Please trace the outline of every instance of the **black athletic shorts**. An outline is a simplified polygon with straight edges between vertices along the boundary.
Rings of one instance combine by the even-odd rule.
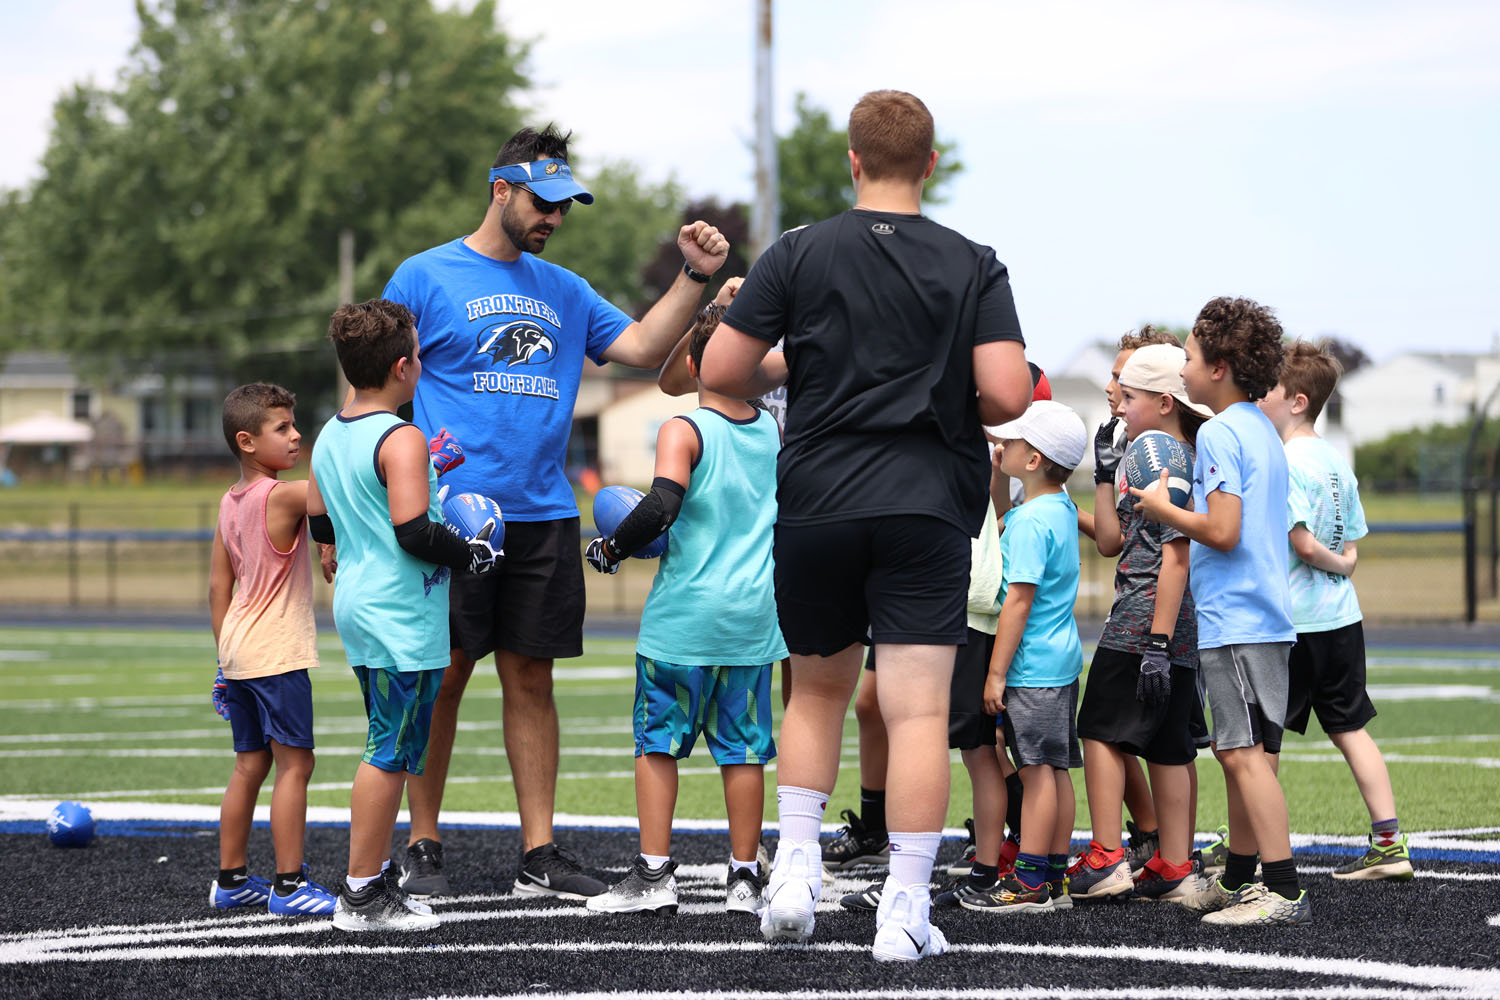
[[[1191,731],[1191,721],[1195,711],[1201,724],[1202,718],[1196,687],[1196,671],[1176,664],[1171,665],[1171,692],[1166,706],[1149,706],[1138,700],[1136,694],[1141,658],[1140,654],[1101,647],[1097,649],[1090,668],[1077,720],[1078,737],[1115,745],[1122,751],[1158,765],[1184,765],[1196,759],[1196,750]]]
[[[949,736],[951,749],[967,750],[985,746],[995,746],[997,742],[997,717],[983,712],[983,692],[996,637],[968,627],[966,645],[958,646],[950,694]]]
[[[794,654],[830,656],[862,640],[868,631],[873,643],[955,645],[965,642],[971,552],[970,537],[958,527],[931,516],[894,515],[814,525],[776,525],[774,549],[776,596],[780,626],[789,650]]]
[[[1194,670],[1195,701],[1194,709],[1189,721],[1189,733],[1195,747],[1200,750],[1210,749],[1212,745],[1212,738],[1206,719],[1206,699],[1201,670]]]
[[[1333,630],[1299,634],[1290,654],[1286,728],[1305,735],[1310,713],[1315,712],[1322,730],[1328,734],[1353,732],[1363,728],[1377,713],[1366,692],[1365,647],[1361,621]]]
[[[548,659],[576,657],[582,655],[582,629],[585,613],[585,595],[580,548],[580,520],[577,516],[563,520],[507,523],[504,544],[505,558],[498,569],[482,576],[454,573],[450,590],[450,633],[452,646],[476,661],[499,648],[524,656]]]

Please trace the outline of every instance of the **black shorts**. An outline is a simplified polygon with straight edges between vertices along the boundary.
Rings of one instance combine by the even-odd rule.
[[[1333,630],[1299,634],[1289,656],[1289,683],[1285,728],[1305,735],[1310,714],[1314,712],[1323,731],[1328,734],[1353,732],[1363,728],[1377,713],[1367,694],[1365,648],[1361,621]]]
[[[1140,654],[1099,647],[1091,664],[1077,721],[1078,737],[1114,745],[1124,752],[1158,765],[1184,765],[1195,760],[1196,751],[1190,722],[1198,705],[1195,671],[1176,664],[1171,665],[1171,692],[1167,705],[1162,707],[1148,706],[1137,699],[1136,692],[1141,660]],[[1200,709],[1197,713],[1201,725],[1202,717]]]
[[[1207,723],[1205,707],[1206,701],[1201,670],[1194,670],[1195,699],[1193,712],[1189,721],[1189,733],[1195,747],[1200,750],[1212,748],[1212,737]]]
[[[970,537],[958,527],[936,518],[918,515],[895,515],[822,524],[776,527],[774,549],[776,594],[780,627],[790,652],[803,655],[831,656],[868,636],[874,643],[956,645],[964,642],[971,553]]]
[[[983,692],[996,637],[968,627],[966,645],[958,646],[950,693],[949,737],[951,749],[967,750],[997,744],[997,718],[983,711]]]
[[[499,569],[480,576],[454,573],[450,590],[450,632],[453,648],[460,648],[474,661],[498,649],[542,659],[578,657],[582,654],[582,630],[585,613],[585,594],[580,551],[580,520],[577,516],[563,520],[507,523],[504,544],[505,557]]]

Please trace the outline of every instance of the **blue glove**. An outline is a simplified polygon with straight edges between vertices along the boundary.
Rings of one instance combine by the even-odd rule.
[[[1164,706],[1170,701],[1171,677],[1168,650],[1169,637],[1159,633],[1152,633],[1147,636],[1147,648],[1142,654],[1136,694],[1137,700],[1151,706]]]
[[[231,718],[227,701],[227,683],[223,675],[222,666],[218,666],[217,672],[212,687],[212,703],[217,714],[227,721]]]
[[[446,428],[442,428],[435,437],[429,441],[429,452],[432,464],[437,473],[440,477],[465,462],[465,456],[461,447]]]
[[[617,572],[622,560],[612,556],[603,537],[596,537],[589,544],[585,553],[585,559],[592,568],[599,572],[613,575]]]

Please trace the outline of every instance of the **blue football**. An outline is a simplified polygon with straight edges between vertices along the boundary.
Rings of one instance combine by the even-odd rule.
[[[49,838],[52,844],[61,847],[82,847],[88,845],[95,836],[96,826],[90,810],[85,806],[75,801],[63,801],[51,809],[46,822]]]
[[[639,490],[626,486],[610,486],[602,489],[595,495],[593,502],[593,517],[597,533],[607,538],[613,535],[621,522],[645,496]],[[664,533],[655,540],[633,555],[634,558],[645,559],[660,558],[667,550],[668,534]]]
[[[1159,488],[1161,470],[1166,469],[1169,475],[1167,487],[1170,501],[1179,508],[1191,509],[1193,469],[1184,444],[1162,431],[1148,431],[1138,436],[1128,447],[1124,461],[1124,470],[1126,485],[1133,488],[1147,490]]]
[[[448,496],[442,504],[443,517],[449,529],[466,541],[472,540],[490,519],[494,519],[496,526],[489,539],[491,546],[497,550],[502,548],[504,539],[504,524],[502,511],[498,504],[492,499],[477,493],[461,493]]]

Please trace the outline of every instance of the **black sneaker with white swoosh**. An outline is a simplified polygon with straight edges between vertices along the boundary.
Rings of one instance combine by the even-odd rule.
[[[521,869],[514,884],[514,891],[519,894],[549,896],[566,899],[583,900],[603,893],[607,888],[603,882],[584,874],[578,861],[553,842],[527,851],[522,860]]]

